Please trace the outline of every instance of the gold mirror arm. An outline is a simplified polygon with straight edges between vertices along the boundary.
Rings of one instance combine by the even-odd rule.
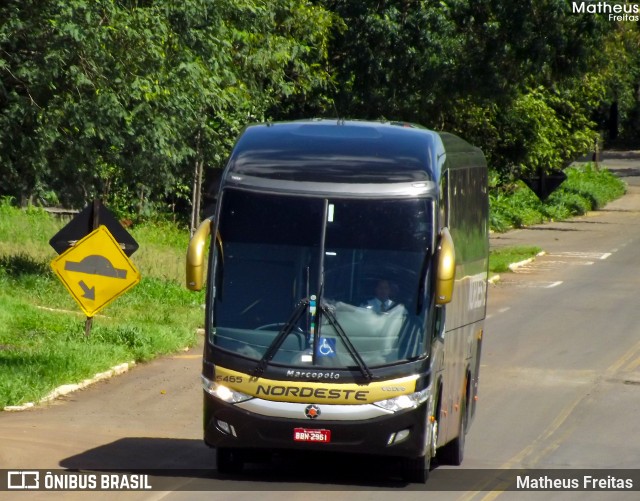
[[[196,291],[202,290],[204,281],[204,263],[206,251],[206,246],[208,239],[211,234],[213,226],[213,220],[210,217],[202,222],[190,240],[187,252],[186,267],[186,285],[189,290]]]
[[[456,267],[455,250],[453,240],[447,227],[441,229],[439,241],[437,266],[436,289],[436,305],[443,305],[451,302],[453,294]]]

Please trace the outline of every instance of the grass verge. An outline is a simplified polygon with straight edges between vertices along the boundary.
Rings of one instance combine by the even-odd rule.
[[[501,273],[510,271],[509,265],[526,260],[535,256],[543,250],[541,248],[534,246],[520,246],[516,247],[507,247],[490,251],[489,266],[490,273]]]
[[[0,204],[0,408],[39,400],[59,385],[80,382],[123,362],[133,361],[140,362],[193,345],[196,341],[196,329],[202,326],[204,294],[187,291],[182,284],[184,262],[188,233],[173,228],[147,229],[140,227],[133,232],[140,245],[140,251],[132,256],[132,260],[141,271],[142,279],[138,285],[117,299],[94,317],[90,337],[84,335],[85,316],[50,269],[49,263],[56,255],[47,242],[66,222],[56,220],[42,211],[32,209],[25,211],[13,208],[5,201]]]

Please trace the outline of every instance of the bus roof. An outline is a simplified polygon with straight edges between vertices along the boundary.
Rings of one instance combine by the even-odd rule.
[[[395,196],[416,196],[436,192],[442,170],[466,167],[487,167],[481,151],[453,134],[432,131],[417,125],[403,123],[321,119],[268,123],[247,126],[237,141],[221,180],[222,186],[235,186],[270,191],[315,194],[328,193],[370,197]]]
[[[232,153],[227,172],[239,175],[261,177],[291,181],[381,183],[427,181],[434,180],[432,162],[433,155],[440,143],[437,133],[426,129],[389,123],[333,120],[310,120],[306,121],[283,122],[248,126],[239,139]]]

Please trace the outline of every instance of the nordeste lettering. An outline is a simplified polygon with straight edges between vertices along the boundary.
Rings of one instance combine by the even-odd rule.
[[[256,391],[256,396],[263,395],[273,397],[291,397],[325,399],[339,399],[343,398],[347,400],[351,399],[366,402],[369,391],[363,390],[337,389],[333,389],[306,387],[292,387],[277,385],[258,385]]]

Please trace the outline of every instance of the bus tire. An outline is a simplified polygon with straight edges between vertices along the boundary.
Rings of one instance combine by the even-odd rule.
[[[217,472],[223,474],[236,474],[241,472],[244,466],[244,462],[242,457],[238,450],[230,448],[217,448],[216,452]]]

